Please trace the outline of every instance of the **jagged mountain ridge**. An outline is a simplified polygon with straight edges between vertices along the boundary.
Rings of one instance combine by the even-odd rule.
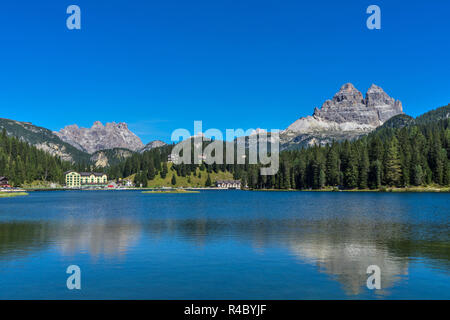
[[[98,151],[102,150],[118,148],[125,148],[134,151],[138,151],[144,147],[144,145],[138,136],[129,130],[127,124],[122,122],[118,123],[113,122],[103,125],[100,121],[96,121],[91,128],[86,128],[78,127],[76,124],[67,126],[58,132],[53,132],[64,141],[70,144],[80,150],[92,154]]]
[[[368,133],[374,130],[392,117],[404,113],[401,102],[392,98],[385,93],[383,89],[373,84],[368,90],[365,97],[350,82],[343,85],[331,100],[326,100],[323,104],[321,108],[315,108],[313,115],[301,118],[294,122],[285,130],[280,133],[280,139],[281,149],[293,149],[305,146],[310,146],[315,144],[324,145],[333,141],[352,140]]]

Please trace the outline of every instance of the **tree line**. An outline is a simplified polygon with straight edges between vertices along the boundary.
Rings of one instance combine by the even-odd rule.
[[[253,189],[314,189],[331,188],[354,189],[378,189],[386,186],[393,187],[420,186],[429,185],[450,186],[450,119],[440,115],[441,120],[435,121],[432,117],[418,118],[411,125],[397,124],[393,118],[394,125],[384,126],[368,135],[353,141],[334,142],[323,146],[314,146],[300,150],[284,151],[280,153],[280,166],[277,175],[265,176],[260,174],[261,165],[241,164],[205,164],[182,164],[169,166],[167,160],[174,146],[170,145],[150,150],[141,154],[135,153],[124,161],[106,168],[95,168],[106,171],[110,179],[127,177],[134,174],[136,184],[145,186],[158,175],[171,178],[171,183],[176,185],[176,177],[190,177],[194,175],[203,175],[207,178],[204,186],[214,185],[210,173],[231,172],[234,179],[240,179],[243,185]],[[71,169],[79,171],[92,170],[91,164],[83,162],[73,164],[66,162],[14,137],[9,137],[4,129],[0,135],[0,176],[8,177],[11,183],[17,186],[37,180],[64,183],[64,171]],[[439,114],[447,112],[448,106],[434,112]],[[204,149],[211,142],[203,142]]]
[[[327,187],[333,187],[347,189],[378,189],[385,186],[394,187],[400,187],[430,185],[450,186],[450,131],[449,127],[450,119],[425,125],[417,125],[400,128],[384,128],[354,141],[334,142],[325,146],[315,146],[305,149],[293,151],[285,151],[280,154],[280,170],[275,176],[261,176],[256,168],[245,171],[241,177],[246,180],[250,188],[263,189],[321,189]]]
[[[4,176],[8,178],[11,185],[17,186],[37,180],[52,182],[64,183],[64,171],[68,170],[72,168],[71,164],[63,161],[58,157],[53,156],[46,152],[38,149],[31,145],[14,137],[9,137],[5,129],[3,129],[0,135],[0,176]]]
[[[393,127],[383,127],[368,135],[354,141],[333,142],[324,146],[314,146],[298,150],[280,152],[280,166],[277,175],[265,176],[260,174],[260,165],[241,164],[188,164],[172,165],[173,175],[186,177],[196,173],[198,168],[206,174],[219,171],[230,172],[245,185],[253,189],[320,189],[329,187],[347,189],[377,189],[385,186],[398,187],[431,185],[450,186],[450,136],[449,119],[397,128]],[[136,181],[145,185],[159,173],[164,179],[168,173],[167,158],[173,146],[154,149],[143,154],[135,154],[122,163],[109,169],[110,177],[126,177],[136,172]]]

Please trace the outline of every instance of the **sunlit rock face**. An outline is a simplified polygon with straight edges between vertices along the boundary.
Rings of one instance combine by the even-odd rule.
[[[323,104],[321,108],[315,108],[313,115],[301,118],[296,121],[280,134],[282,149],[291,149],[296,147],[316,145],[314,144],[324,145],[333,141],[351,140],[359,137],[372,131],[392,117],[403,112],[402,106],[401,102],[390,97],[379,87],[373,84],[368,90],[365,97],[350,82],[341,87],[331,100],[326,100]]]
[[[100,121],[96,121],[91,128],[79,128],[76,124],[67,126],[59,131],[54,133],[62,140],[81,150],[91,154],[97,151],[116,148],[125,148],[136,152],[144,147],[144,145],[140,139],[132,132],[128,128],[127,123],[116,123],[114,122],[103,125]]]

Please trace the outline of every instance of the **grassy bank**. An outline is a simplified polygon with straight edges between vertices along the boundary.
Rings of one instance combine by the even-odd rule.
[[[29,194],[25,192],[0,192],[0,198],[6,198],[20,196],[25,196]]]
[[[168,163],[168,172],[165,178],[162,178],[160,174],[157,174],[153,180],[148,180],[147,188],[156,188],[167,187],[180,188],[178,187],[188,188],[192,187],[197,188],[205,187],[205,185],[208,175],[208,171],[201,171],[198,167],[195,173],[185,177],[177,176],[175,171],[171,169],[172,167],[172,163]],[[233,180],[233,174],[229,172],[224,172],[220,171],[217,173],[213,172],[209,174],[213,186],[216,180]],[[174,184],[171,183],[173,174],[176,178],[176,183]],[[134,174],[126,178],[134,181],[135,175]]]
[[[177,189],[175,190],[158,190],[144,191],[141,193],[148,194],[178,194],[195,193],[200,193],[200,191],[189,190]]]

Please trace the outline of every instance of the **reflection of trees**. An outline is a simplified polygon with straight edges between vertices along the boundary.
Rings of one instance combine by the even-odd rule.
[[[138,224],[129,222],[122,220],[115,220],[97,219],[80,222],[76,221],[50,222],[13,222],[0,224],[0,258],[11,255],[24,256],[44,248],[50,244],[56,244],[64,254],[77,254],[84,251],[93,256],[97,256],[103,254],[108,256],[115,255],[119,255],[125,252],[127,248],[139,238],[140,234],[140,228]]]
[[[342,284],[349,294],[358,294],[364,289],[367,278],[366,270],[369,265],[378,265],[382,272],[382,287],[386,289],[394,285],[399,278],[408,274],[408,265],[409,257],[415,256],[426,257],[446,271],[450,260],[447,241],[415,239],[415,235],[423,233],[425,226],[413,226],[403,223],[387,221],[325,219],[316,221],[310,220],[279,219],[233,220],[192,219],[176,220],[170,220],[158,220],[147,223],[143,227],[147,235],[152,238],[158,238],[168,236],[202,245],[208,242],[229,239],[251,242],[255,247],[262,248],[273,246],[279,246],[288,248],[296,258],[306,262],[315,264],[321,272],[329,274]],[[377,293],[383,294],[384,290]]]
[[[211,242],[229,240],[253,245],[259,252],[269,247],[278,247],[287,248],[296,259],[316,265],[320,271],[330,275],[342,284],[348,293],[356,294],[363,290],[367,276],[366,272],[367,266],[374,264],[380,266],[382,273],[382,288],[389,288],[401,277],[408,273],[408,262],[410,257],[426,258],[441,271],[449,273],[450,255],[448,236],[445,225],[433,224],[416,225],[385,219],[361,219],[355,215],[340,219],[336,218],[322,217],[317,219],[293,218],[288,219],[240,218],[214,218],[184,219],[179,217],[168,219],[110,219],[102,217],[93,219],[71,220],[64,220],[48,222],[18,222],[0,223],[0,260],[7,259],[12,255],[19,257],[41,250],[53,244],[65,255],[73,255],[83,252],[95,257],[102,255],[111,256],[120,256],[132,245],[138,241],[141,233],[145,232],[146,239],[175,239],[179,241],[191,242],[197,245],[206,245]]]
[[[445,272],[450,273],[450,241],[435,241],[437,240],[430,241],[418,240],[402,239],[397,241],[390,241],[386,244],[390,252],[394,255],[402,258],[411,257],[425,257],[432,260],[436,262],[436,266],[440,266],[442,270],[447,271]]]
[[[48,223],[30,222],[14,222],[10,223],[0,223],[0,260],[7,259],[8,256],[13,254],[20,257],[25,256],[43,248],[48,244],[50,237],[50,226]]]

